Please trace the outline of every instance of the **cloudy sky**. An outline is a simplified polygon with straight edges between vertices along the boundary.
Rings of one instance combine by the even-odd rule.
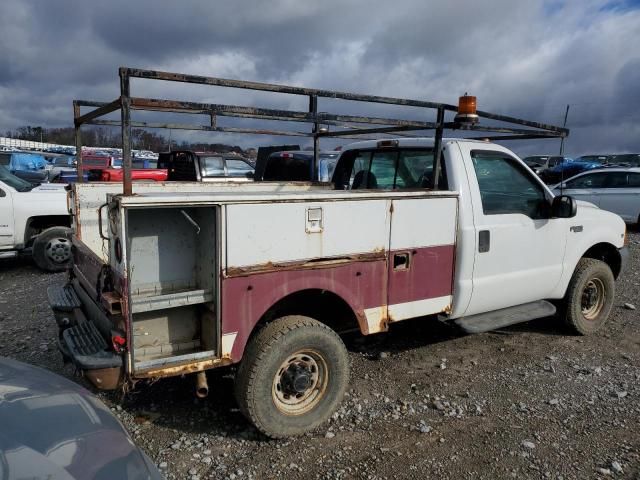
[[[464,91],[477,96],[479,108],[548,123],[561,124],[567,103],[570,107],[568,126],[572,131],[565,148],[568,154],[640,151],[640,0],[464,0],[361,0],[309,2],[298,0],[175,1],[127,0],[1,0],[0,5],[0,133],[23,125],[68,126],[72,124],[71,100],[77,98],[110,101],[118,95],[117,67],[128,66],[454,103]],[[282,100],[260,94],[173,86],[150,81],[133,83],[133,95],[306,109],[305,100]],[[559,140],[509,145],[521,153],[557,151]],[[203,136],[200,132],[197,138],[249,146],[273,140],[258,137]],[[321,110],[331,111],[334,105],[321,103]]]

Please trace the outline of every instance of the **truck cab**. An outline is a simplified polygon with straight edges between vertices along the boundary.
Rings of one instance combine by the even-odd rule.
[[[443,165],[439,182],[440,188],[458,192],[455,280],[453,285],[454,297],[446,318],[453,319],[545,299],[559,299],[563,297],[578,261],[585,253],[606,259],[615,277],[621,272],[622,256],[618,250],[623,247],[625,229],[620,218],[585,202],[578,202],[575,217],[561,218],[554,209],[554,194],[516,155],[506,148],[492,143],[462,139],[444,139],[443,144]],[[336,189],[367,189],[390,190],[421,188],[432,184],[433,139],[399,139],[393,141],[392,146],[380,148],[384,141],[359,142],[346,148],[334,175]],[[415,219],[419,224],[420,213],[415,211]]]

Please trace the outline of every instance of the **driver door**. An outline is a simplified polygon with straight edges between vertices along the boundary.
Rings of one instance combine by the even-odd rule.
[[[472,296],[465,315],[481,313],[548,298],[561,278],[566,239],[566,220],[549,218],[551,196],[528,168],[506,152],[472,149],[469,145],[467,153],[464,157],[471,194],[475,235],[475,258],[472,277]]]

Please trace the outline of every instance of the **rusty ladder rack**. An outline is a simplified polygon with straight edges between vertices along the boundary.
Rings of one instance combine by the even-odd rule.
[[[119,71],[121,96],[110,103],[80,100],[73,100],[77,170],[82,173],[82,148],[81,125],[121,126],[122,131],[123,175],[123,195],[132,195],[131,162],[131,127],[156,128],[281,136],[297,136],[314,138],[313,172],[317,171],[320,137],[335,137],[370,138],[366,135],[385,134],[396,136],[405,136],[400,132],[435,130],[434,153],[434,189],[440,167],[440,147],[445,129],[489,132],[497,135],[470,138],[493,140],[532,139],[541,138],[565,138],[570,132],[565,128],[477,110],[478,117],[530,128],[518,128],[477,125],[463,126],[457,122],[445,122],[445,111],[457,112],[458,108],[454,105],[424,101],[290,86],[121,67]],[[135,78],[224,87],[306,96],[309,100],[309,111],[296,111],[221,104],[201,103],[173,100],[132,97],[130,91],[130,78]],[[318,98],[324,98],[373,103],[436,109],[436,122],[429,122],[404,119],[335,114],[318,111]],[[311,123],[313,129],[309,132],[217,126],[217,116],[293,122]],[[208,115],[210,119],[209,125],[140,122],[131,120],[131,110],[171,112]],[[117,110],[121,110],[121,121],[99,119]],[[82,114],[81,107],[95,107],[92,111]],[[342,129],[330,130],[320,125],[336,126]],[[77,176],[80,183],[84,180],[81,173]]]

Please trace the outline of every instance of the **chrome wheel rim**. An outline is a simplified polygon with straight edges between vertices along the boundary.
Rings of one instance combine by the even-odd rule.
[[[272,399],[277,409],[286,415],[301,415],[315,408],[325,395],[328,379],[328,370],[326,361],[319,353],[313,350],[301,350],[289,356],[279,367],[274,377],[272,388]]]
[[[45,254],[48,259],[57,264],[63,264],[67,262],[70,258],[71,254],[71,245],[69,240],[63,237],[51,239],[45,246]]]
[[[599,278],[595,278],[588,281],[582,291],[581,306],[582,315],[588,320],[595,320],[601,312],[604,306],[606,298],[604,283]]]

